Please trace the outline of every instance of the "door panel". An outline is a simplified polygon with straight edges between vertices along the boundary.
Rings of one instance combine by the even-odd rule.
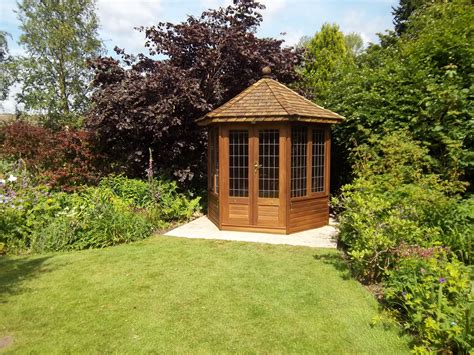
[[[286,143],[285,132],[281,126],[266,128],[236,126],[224,129],[224,135],[228,143],[225,151],[228,151],[228,168],[225,173],[222,169],[223,179],[228,181],[223,184],[223,222],[232,226],[277,227],[285,227],[285,217],[284,204],[279,201],[285,201],[285,188],[286,180],[283,169]]]
[[[228,169],[226,176],[228,180],[227,189],[224,193],[228,196],[224,216],[224,222],[234,225],[251,225],[251,209],[249,193],[249,167],[250,163],[249,156],[249,141],[250,133],[248,129],[230,129],[227,131],[228,143]]]
[[[271,129],[256,129],[255,135],[258,137],[258,150],[254,156],[254,167],[258,166],[258,181],[255,185],[257,191],[254,192],[255,200],[256,225],[264,227],[272,227],[282,226],[282,221],[280,218],[280,201],[279,197],[280,193],[280,128],[273,128]]]

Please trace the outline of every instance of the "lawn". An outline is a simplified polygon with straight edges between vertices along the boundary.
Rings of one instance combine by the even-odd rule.
[[[217,241],[191,240],[163,237],[154,237],[142,242],[99,250],[20,257],[0,257],[0,338],[8,336],[14,340],[4,351],[21,352],[164,352],[221,353],[234,352],[259,353],[407,353],[409,339],[399,336],[398,330],[370,325],[372,318],[378,314],[377,302],[360,284],[349,278],[347,270],[337,251],[298,247]]]

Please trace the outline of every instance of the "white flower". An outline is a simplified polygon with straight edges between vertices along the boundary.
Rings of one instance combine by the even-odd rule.
[[[5,185],[6,184],[6,180],[4,179],[0,179],[0,185]]]
[[[17,179],[18,178],[10,174],[8,178],[8,181],[11,182],[15,182]]]

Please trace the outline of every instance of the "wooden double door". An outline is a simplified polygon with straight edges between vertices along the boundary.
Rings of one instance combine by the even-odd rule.
[[[283,125],[274,125],[262,124],[260,125],[231,125],[222,127],[220,160],[221,164],[221,198],[222,226],[230,229],[265,230],[278,230],[285,231],[286,224],[287,176],[287,154],[288,128]]]

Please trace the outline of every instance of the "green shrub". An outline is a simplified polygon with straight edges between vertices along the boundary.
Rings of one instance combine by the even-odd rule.
[[[363,145],[357,151],[356,177],[352,183],[343,187],[341,198],[335,202],[344,209],[340,217],[340,239],[346,246],[354,270],[358,278],[368,283],[380,281],[386,270],[390,268],[393,261],[393,249],[402,243],[423,246],[443,245],[449,247],[463,262],[470,263],[472,259],[471,239],[472,223],[472,210],[468,210],[472,203],[463,201],[454,193],[462,188],[458,183],[441,181],[438,175],[429,173],[429,163],[427,151],[409,138],[406,132],[389,134],[384,137],[375,137],[371,140],[372,145]]]
[[[472,264],[473,206],[474,200],[467,197],[463,200],[458,194],[464,187],[456,181],[442,181],[438,175],[430,173],[430,161],[427,150],[409,138],[408,132],[395,132],[382,137],[373,137],[369,144],[360,146],[355,152],[356,162],[355,170],[356,176],[352,183],[343,187],[341,198],[334,201],[342,210],[340,218],[340,239],[347,251],[352,268],[358,278],[367,283],[381,282],[385,287],[385,302],[407,330],[416,333],[422,346],[414,348],[415,352],[438,351],[469,352],[473,345],[473,311],[471,287],[467,265]]]
[[[117,197],[112,190],[105,188],[90,188],[79,194],[72,194],[68,196],[68,205],[56,214],[55,218],[42,228],[35,229],[32,234],[32,250],[36,252],[85,249],[92,248],[101,248],[118,244],[130,242],[148,237],[153,230],[153,226],[142,213],[137,213],[128,202]]]
[[[164,227],[168,223],[188,220],[200,209],[200,198],[187,195],[179,192],[176,182],[162,179],[153,179],[148,182],[135,179],[129,179],[123,176],[107,177],[101,181],[100,186],[107,186],[119,197],[128,201],[136,207],[146,209],[146,214],[151,221],[158,227]]]
[[[398,317],[405,328],[416,333],[422,346],[421,350],[433,352],[450,351],[466,353],[474,346],[474,319],[473,302],[468,270],[462,263],[455,259],[449,258],[449,253],[445,248],[439,247],[424,248],[402,245],[396,251],[397,260],[395,268],[389,271],[385,283],[385,292],[384,299],[388,306],[398,310]]]
[[[160,229],[168,227],[170,223],[189,219],[199,208],[199,198],[188,199],[186,195],[178,192],[176,184],[172,182],[161,181],[156,179],[149,183],[140,180],[130,179],[121,176],[104,179],[98,187],[83,188],[76,193],[55,192],[44,186],[35,186],[31,181],[25,169],[19,171],[11,164],[1,163],[2,171],[0,177],[0,253],[38,252],[98,248],[134,241],[149,236],[154,229]]]
[[[52,194],[46,186],[35,186],[31,185],[31,179],[27,171],[18,164],[7,163],[3,161],[0,165],[0,216],[0,249],[3,252],[12,252],[24,250],[28,250],[31,245],[31,232],[36,229],[41,228],[63,208],[64,201],[61,197],[65,195],[61,193]]]
[[[124,176],[121,175],[117,176],[110,176],[102,179],[98,186],[110,188],[115,195],[139,208],[145,208],[155,203],[155,197],[151,194],[150,185],[146,181],[135,179],[130,179]]]

